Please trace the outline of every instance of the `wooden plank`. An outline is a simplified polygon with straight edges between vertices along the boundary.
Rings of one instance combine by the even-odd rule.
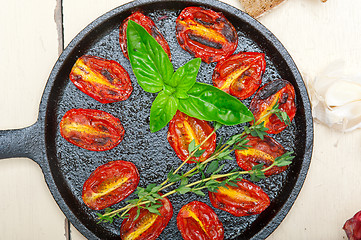
[[[315,141],[314,152],[310,170],[303,188],[290,212],[282,223],[268,239],[272,240],[293,239],[341,239],[345,237],[342,227],[343,223],[357,211],[360,210],[359,201],[361,194],[356,183],[360,181],[359,172],[361,163],[360,158],[360,147],[361,143],[360,130],[349,134],[342,134],[315,123]],[[361,6],[361,2],[351,0],[322,2],[317,0],[292,0],[283,4],[258,20],[274,33],[290,53],[300,70],[308,75],[315,76],[326,66],[334,60],[343,59],[349,72],[355,72],[359,67],[359,57],[361,53],[361,46],[359,42],[359,36],[361,32],[361,19],[357,13]],[[74,1],[64,0],[64,31],[66,44],[82,29],[93,20],[102,14],[126,1],[117,1],[105,0],[101,2],[94,0],[87,1],[83,0]],[[79,240],[85,238],[72,226],[72,239]],[[225,1],[239,8],[242,8],[238,1]],[[88,6],[86,11],[82,11],[83,6]]]
[[[37,118],[41,96],[50,71],[58,56],[58,37],[54,17],[54,12],[56,5],[56,0],[36,0],[30,1],[18,0],[5,2],[0,9],[0,20],[1,24],[0,31],[0,70],[2,74],[0,81],[0,129],[10,129],[26,127],[34,123]],[[1,214],[0,223],[0,239],[65,239],[64,232],[64,222],[65,218],[52,197],[47,187],[41,169],[31,159],[19,159],[0,160],[0,179],[1,199],[0,210]]]

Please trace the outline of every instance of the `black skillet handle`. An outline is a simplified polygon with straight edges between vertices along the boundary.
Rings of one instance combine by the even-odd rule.
[[[19,129],[5,130],[0,130],[0,159],[22,157],[27,157],[32,159],[36,162],[36,157],[39,152],[44,141],[41,138],[41,130],[39,122],[36,123],[28,127],[23,128]]]

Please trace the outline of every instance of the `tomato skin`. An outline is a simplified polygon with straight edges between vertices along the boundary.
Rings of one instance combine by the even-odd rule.
[[[210,124],[206,121],[197,119],[189,116],[179,111],[177,112],[169,124],[168,133],[167,138],[169,143],[176,153],[179,158],[184,162],[189,156],[188,147],[192,140],[197,138],[196,145],[201,143],[212,133],[213,129]],[[200,147],[207,150],[199,157],[193,157],[186,163],[202,162],[206,160],[214,151],[216,147],[216,132]]]
[[[262,140],[258,137],[254,137],[250,135],[246,137],[248,141],[247,145],[252,146],[245,150],[236,150],[235,154],[238,165],[243,169],[247,171],[252,170],[252,167],[259,164],[264,163],[264,168],[268,167],[273,163],[276,158],[287,152],[277,141],[272,138],[268,136],[264,136],[264,140]],[[286,170],[288,166],[279,167],[275,166],[265,172],[266,176],[274,175],[282,172]]]
[[[237,187],[231,186],[227,184],[223,187],[219,187],[216,192],[209,192],[209,197],[211,202],[214,207],[228,212],[237,217],[258,214],[265,210],[270,204],[269,196],[258,186],[249,181],[244,179],[237,182]]]
[[[262,76],[265,71],[266,65],[265,56],[263,53],[251,52],[245,52],[243,53],[235,54],[222,61],[218,63],[214,70],[212,78],[214,86],[242,100],[247,98],[254,94],[260,85],[262,81]]]
[[[118,145],[122,140],[124,136],[124,129],[119,119],[108,113],[100,110],[88,109],[71,109],[64,115],[60,123],[60,132],[63,138],[75,145],[82,148],[93,151],[103,151],[111,149]]]
[[[89,177],[85,182],[83,186],[82,197],[85,204],[89,207],[94,210],[100,210],[108,207],[117,203],[121,201],[131,194],[136,188],[139,182],[139,173],[136,167],[133,163],[120,160],[112,161],[98,167]]]
[[[223,225],[216,214],[211,207],[206,204],[202,202],[197,201],[193,201],[183,206],[179,212],[177,216],[177,226],[182,235],[184,240],[224,240],[224,232]]]
[[[176,20],[176,33],[178,42],[183,49],[189,52],[193,55],[202,59],[205,63],[217,62],[231,55],[236,49],[238,42],[238,38],[237,33],[233,25],[224,17],[222,13],[200,7],[186,7],[180,14]]]
[[[173,208],[171,203],[168,198],[165,197],[160,200],[163,206],[158,209],[161,215],[158,215],[154,213],[150,213],[147,209],[141,208],[139,216],[135,221],[137,214],[137,207],[132,208],[129,212],[129,216],[127,219],[123,220],[120,231],[120,236],[122,240],[152,240],[157,238],[165,228],[172,217],[173,213]]]
[[[343,227],[343,229],[345,232],[349,240],[357,240],[361,239],[361,211],[359,211],[351,218],[346,221]]]
[[[127,50],[127,39],[126,30],[128,25],[128,21],[131,20],[137,23],[146,29],[147,32],[155,38],[155,39],[162,47],[167,54],[170,60],[171,60],[171,55],[170,48],[166,40],[162,34],[160,32],[151,18],[148,17],[141,13],[142,12],[137,11],[124,20],[121,25],[119,31],[119,39],[121,48],[124,55],[128,60],[129,58]]]
[[[121,101],[128,99],[133,89],[129,75],[123,67],[118,62],[111,60],[109,60],[94,56],[84,55],[77,60],[73,67],[69,76],[70,79],[78,89],[101,103],[109,103]]]
[[[254,115],[256,122],[269,111],[276,104],[278,99],[279,109],[287,113],[291,122],[296,114],[295,93],[294,87],[287,81],[282,79],[278,79],[267,84],[260,88],[252,100],[249,108]],[[270,134],[276,134],[284,130],[288,126],[283,122],[274,114],[272,114],[264,119],[265,125],[268,129],[266,132]]]

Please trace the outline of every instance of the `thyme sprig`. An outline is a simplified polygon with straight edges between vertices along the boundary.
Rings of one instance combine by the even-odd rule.
[[[189,145],[188,150],[190,154],[186,160],[175,170],[172,169],[167,175],[167,179],[159,185],[155,184],[149,184],[146,188],[138,187],[136,191],[138,198],[127,201],[128,205],[115,210],[108,207],[103,214],[97,213],[99,222],[107,222],[112,223],[116,217],[124,219],[128,217],[128,211],[134,207],[137,207],[137,214],[136,219],[139,216],[141,208],[146,209],[153,213],[160,215],[158,208],[162,206],[160,199],[176,193],[181,194],[185,194],[190,192],[202,196],[206,196],[202,189],[207,189],[211,192],[215,192],[218,188],[226,185],[235,186],[237,182],[242,180],[244,175],[249,175],[252,181],[258,181],[265,178],[265,172],[275,166],[284,166],[289,165],[294,157],[292,152],[288,152],[281,156],[276,158],[270,166],[264,168],[264,164],[258,164],[248,171],[238,171],[234,169],[228,173],[222,174],[218,174],[222,171],[226,164],[219,165],[221,160],[234,160],[230,155],[235,150],[243,150],[249,148],[247,135],[257,136],[263,140],[268,129],[264,125],[264,119],[273,113],[289,126],[290,122],[287,114],[279,109],[278,99],[276,105],[264,115],[250,127],[245,126],[242,133],[232,136],[225,143],[221,138],[216,148],[214,153],[203,162],[196,162],[196,166],[185,173],[179,173],[182,167],[194,157],[199,157],[206,151],[200,147],[223,125],[218,123],[214,123],[214,129],[211,134],[197,146],[194,139]],[[180,183],[178,187],[162,195],[158,193],[179,182]],[[196,174],[200,174],[201,179],[191,183],[188,180]]]

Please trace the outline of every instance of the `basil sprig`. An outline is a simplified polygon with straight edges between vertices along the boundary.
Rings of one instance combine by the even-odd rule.
[[[166,53],[156,40],[140,25],[130,20],[127,29],[127,42],[129,59],[134,73],[140,86],[147,92],[155,93],[159,92],[152,105],[150,115],[150,128],[151,132],[155,132],[163,128],[173,117],[178,109],[179,110],[190,116],[203,120],[214,121],[227,125],[235,125],[253,120],[253,114],[236,98],[210,85],[196,82],[196,78],[201,64],[201,59],[197,58],[190,61],[183,66],[179,68],[174,72],[173,66]]]

